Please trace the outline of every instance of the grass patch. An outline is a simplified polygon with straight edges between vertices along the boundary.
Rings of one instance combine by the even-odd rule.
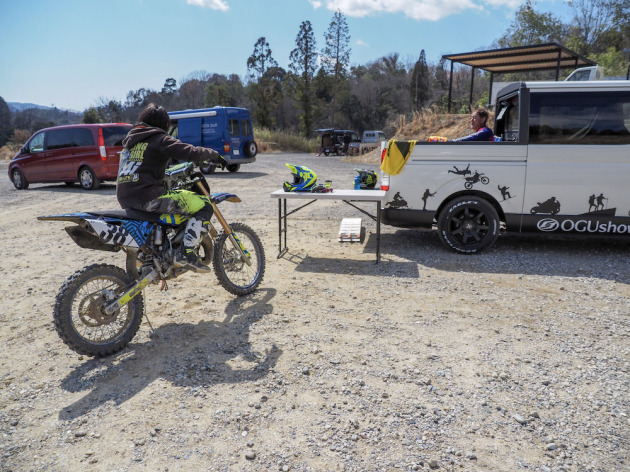
[[[272,130],[265,128],[257,128],[255,131],[255,137],[260,153],[287,152],[294,152],[315,153],[318,145],[318,138],[308,138],[291,132],[276,130]]]

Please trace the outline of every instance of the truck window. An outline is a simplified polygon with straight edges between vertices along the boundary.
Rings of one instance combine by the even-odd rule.
[[[519,127],[519,98],[517,94],[511,97],[506,99],[500,103],[500,108],[495,120],[496,121],[495,132],[499,136],[505,141],[509,141],[514,142],[519,141],[518,131]]]
[[[240,136],[239,120],[235,119],[230,119],[229,122],[229,134],[232,136]]]
[[[252,134],[252,132],[249,121],[245,119],[241,120],[241,127],[242,133],[244,136],[248,136]]]
[[[630,131],[628,127],[630,104],[630,92],[587,93],[571,92],[569,93],[539,93],[531,95],[529,133],[530,144],[630,144]]]

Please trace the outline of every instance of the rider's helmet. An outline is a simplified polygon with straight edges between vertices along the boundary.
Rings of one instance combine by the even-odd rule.
[[[297,166],[287,163],[286,165],[290,170],[293,177],[293,182],[284,182],[283,187],[285,192],[293,192],[310,191],[317,181],[317,174],[307,167],[303,166]]]
[[[377,182],[377,177],[376,173],[372,170],[366,169],[353,169],[359,173],[360,183],[360,189],[369,189],[374,188]]]

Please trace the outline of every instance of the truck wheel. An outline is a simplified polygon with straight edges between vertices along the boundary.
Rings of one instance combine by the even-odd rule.
[[[492,245],[498,237],[500,228],[500,222],[498,214],[494,207],[485,200],[474,196],[463,196],[455,199],[448,203],[441,212],[438,218],[438,229],[440,238],[444,244],[459,253],[468,254],[476,253]]]
[[[227,170],[232,173],[237,172],[240,168],[240,164],[231,164],[226,167]]]

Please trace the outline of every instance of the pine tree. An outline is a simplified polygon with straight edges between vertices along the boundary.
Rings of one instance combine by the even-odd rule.
[[[425,50],[422,48],[419,58],[416,62],[412,72],[410,83],[410,96],[413,109],[418,110],[423,106],[424,106],[430,95],[429,69],[426,61]]]
[[[317,64],[317,59],[316,42],[310,21],[307,20],[301,23],[300,30],[296,38],[296,48],[291,51],[289,68],[292,73],[293,87],[294,96],[297,101],[302,112],[300,123],[305,136],[310,137],[312,132],[314,117],[313,108],[314,110],[312,83]]]
[[[338,9],[333,16],[328,29],[324,36],[325,38],[325,46],[322,52],[323,59],[322,64],[324,71],[333,77],[333,85],[330,116],[333,126],[335,122],[334,118],[338,107],[337,103],[342,84],[346,79],[346,68],[349,66],[351,50],[349,46],[350,38],[349,29],[345,16]]]
[[[254,45],[254,51],[247,61],[247,66],[250,77],[257,82],[249,86],[249,97],[256,105],[253,111],[253,117],[255,122],[260,126],[272,129],[275,125],[275,111],[281,99],[282,95],[280,83],[277,79],[278,63],[273,57],[269,44],[264,37],[260,37]]]

